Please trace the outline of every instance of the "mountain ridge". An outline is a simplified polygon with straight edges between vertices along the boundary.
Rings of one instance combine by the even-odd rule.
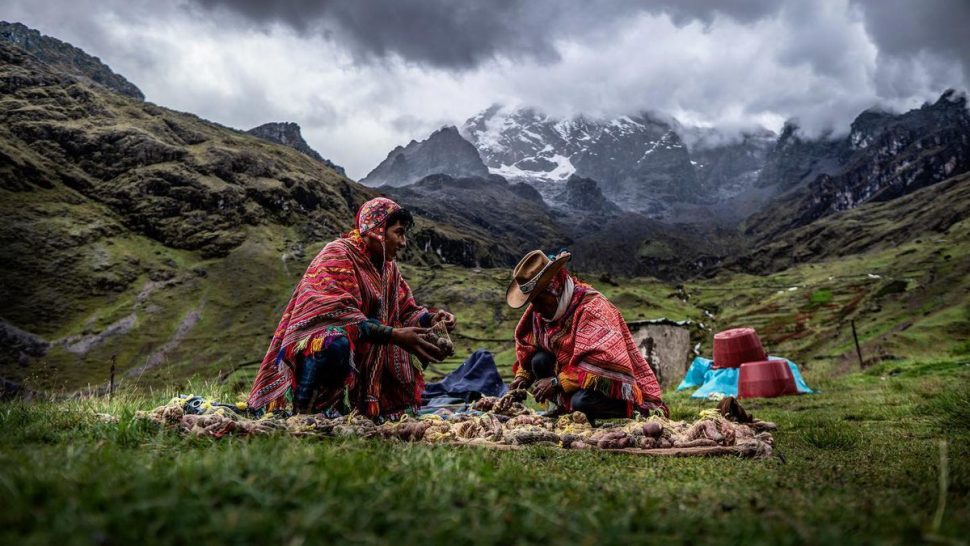
[[[122,76],[114,72],[98,58],[87,54],[82,50],[70,44],[43,34],[20,23],[10,23],[0,20],[0,39],[13,44],[36,56],[41,60],[68,73],[137,100],[144,100],[144,95],[141,90]]]
[[[300,126],[294,122],[269,122],[245,131],[246,133],[280,144],[292,147],[318,161],[342,175],[346,175],[344,168],[323,157],[306,142],[302,135]]]

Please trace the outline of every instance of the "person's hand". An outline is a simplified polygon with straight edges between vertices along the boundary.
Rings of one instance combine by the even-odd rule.
[[[454,315],[447,311],[443,310],[438,310],[432,317],[431,324],[434,325],[440,322],[444,322],[446,327],[449,332],[453,331],[456,325],[456,319]]]
[[[509,390],[514,390],[526,388],[531,384],[531,380],[529,378],[522,376],[517,376],[512,381],[509,386]]]
[[[544,402],[553,399],[562,390],[557,378],[552,377],[537,380],[533,385],[532,392],[537,402]]]
[[[410,327],[393,328],[391,335],[391,342],[404,349],[418,358],[423,363],[440,361],[443,356],[441,349],[435,344],[430,341],[431,331],[429,328]]]

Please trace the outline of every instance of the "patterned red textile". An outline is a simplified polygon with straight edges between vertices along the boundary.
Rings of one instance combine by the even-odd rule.
[[[588,285],[574,279],[575,287],[567,312],[558,320],[547,323],[531,305],[526,310],[515,331],[516,349],[516,361],[512,368],[515,375],[531,378],[524,365],[539,350],[549,351],[556,356],[558,378],[566,394],[560,398],[560,405],[571,410],[569,402],[572,393],[581,388],[598,390],[612,398],[626,400],[628,417],[636,410],[645,413],[654,408],[666,409],[662,402],[660,385],[648,363],[637,349],[629,330],[618,309],[601,294]]]
[[[416,326],[426,309],[417,305],[395,262],[384,262],[383,272],[378,271],[371,260],[364,237],[382,236],[383,224],[390,213],[401,207],[386,198],[379,198],[364,204],[357,216],[358,229],[326,245],[311,263],[295,289],[278,325],[254,383],[248,403],[251,408],[269,411],[286,408],[296,385],[296,368],[301,354],[312,354],[324,348],[334,336],[346,336],[351,344],[352,362],[356,371],[350,385],[350,400],[355,409],[371,417],[398,412],[419,406],[423,382],[421,371],[411,363],[410,355],[398,346],[363,343],[355,325],[371,317],[391,327]]]

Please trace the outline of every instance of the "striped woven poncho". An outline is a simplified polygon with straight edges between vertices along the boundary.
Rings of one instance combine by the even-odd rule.
[[[383,222],[372,219],[375,214],[382,214],[384,218],[399,206],[389,199],[379,198],[365,203],[357,217],[357,229],[325,246],[312,262],[296,287],[277,328],[260,368],[248,401],[250,408],[267,411],[285,409],[291,400],[296,383],[296,368],[301,357],[320,351],[336,337],[346,336],[350,343],[355,371],[349,381],[351,404],[360,412],[371,417],[398,412],[419,406],[423,380],[421,372],[411,364],[410,355],[400,347],[364,342],[356,325],[372,317],[391,327],[417,326],[426,309],[417,305],[407,284],[393,261],[385,261],[382,273],[372,264],[364,237],[383,229]]]
[[[574,279],[575,286],[569,305],[559,320],[547,321],[529,305],[515,330],[516,357],[512,372],[516,375],[533,379],[524,365],[539,350],[551,352],[556,358],[558,379],[566,395],[560,398],[559,405],[569,410],[571,394],[580,389],[591,389],[600,391],[612,398],[626,400],[628,417],[636,410],[646,413],[655,408],[666,409],[661,400],[661,387],[648,363],[637,349],[629,330],[618,309],[601,294],[591,287]]]

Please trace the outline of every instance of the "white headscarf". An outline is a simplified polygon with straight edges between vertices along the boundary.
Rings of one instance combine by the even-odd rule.
[[[559,320],[565,313],[572,298],[574,290],[574,282],[571,276],[567,276],[562,292],[559,296],[556,314],[550,319],[541,318],[547,322],[553,322]]]

